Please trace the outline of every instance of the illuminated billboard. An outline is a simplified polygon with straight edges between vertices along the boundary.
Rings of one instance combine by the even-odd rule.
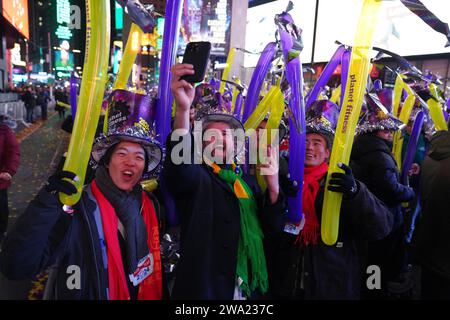
[[[227,45],[230,39],[231,13],[231,8],[232,0],[185,0],[183,8],[181,35],[179,43],[179,52],[183,53],[188,42],[204,41],[208,41],[212,43],[211,52],[214,55],[219,55],[226,56],[228,48]]]
[[[74,60],[73,53],[69,53],[68,51],[62,50],[58,50],[60,51],[55,51],[55,69],[58,71],[73,71],[74,69]]]
[[[28,0],[2,0],[2,13],[5,18],[23,35],[27,38],[29,38],[29,32],[28,9]]]
[[[450,47],[445,47],[447,39],[442,34],[435,31],[410,11],[399,1],[382,1],[378,21],[375,29],[373,45],[396,53],[402,56],[411,56],[444,53],[450,52]],[[354,42],[356,25],[358,21],[363,1],[357,0],[321,0],[319,4],[314,52],[314,62],[324,62],[328,61],[336,49],[335,40],[350,45]],[[274,17],[276,13],[280,13],[287,8],[289,0],[278,0],[250,8],[247,13],[247,22],[245,48],[253,52],[261,52],[267,43],[275,40],[276,27],[274,23]],[[309,63],[312,59],[316,1],[306,0],[295,0],[293,9],[290,13],[297,26],[301,28],[304,48],[301,55],[302,63]],[[450,1],[421,0],[423,4],[443,22],[450,23]],[[244,67],[255,67],[260,55],[245,54]],[[373,57],[377,52],[372,52]]]

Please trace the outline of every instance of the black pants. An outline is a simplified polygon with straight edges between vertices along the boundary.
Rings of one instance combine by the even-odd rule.
[[[61,109],[58,109],[58,112],[60,119],[63,119],[65,115],[65,111],[64,107],[58,107]]]
[[[41,114],[42,120],[47,120],[47,104],[43,104],[45,105],[41,105]]]
[[[33,118],[34,108],[26,108],[26,121],[27,123],[31,123],[33,122]]]
[[[446,300],[450,299],[450,280],[439,275],[425,267],[422,267],[421,278],[421,292],[422,290],[421,298],[425,300],[441,300],[445,299]]]
[[[7,189],[0,189],[0,236],[2,235],[1,234],[7,231],[8,219],[9,213],[8,206]]]

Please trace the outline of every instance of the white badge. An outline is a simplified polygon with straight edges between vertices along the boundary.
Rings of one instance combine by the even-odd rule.
[[[299,224],[294,224],[290,222],[286,223],[284,229],[285,232],[295,235],[298,235],[303,228],[305,223],[305,216],[303,215],[302,219]]]
[[[138,285],[150,275],[152,274],[154,267],[154,259],[152,253],[148,253],[150,254],[146,256],[139,261],[137,268],[134,272],[133,274],[129,274],[130,281],[132,282],[134,286]]]

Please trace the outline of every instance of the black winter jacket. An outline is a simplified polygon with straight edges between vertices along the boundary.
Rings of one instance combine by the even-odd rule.
[[[429,152],[423,163],[421,173],[421,187],[422,213],[418,224],[417,237],[413,240],[414,255],[419,263],[440,276],[450,280],[450,217],[449,213],[450,203],[450,133],[447,131],[439,131],[431,138]]]
[[[297,236],[283,232],[279,232],[278,236],[266,241],[272,243],[268,245],[268,257],[271,268],[270,290],[274,299],[300,299],[325,300],[360,299],[361,286],[364,282],[365,270],[361,270],[364,264],[360,255],[360,248],[368,240],[378,240],[388,235],[391,231],[393,223],[393,216],[387,207],[371,193],[363,183],[358,182],[358,192],[352,200],[343,199],[340,214],[339,230],[338,239],[335,245],[329,246],[323,243],[320,237],[317,245],[310,245],[304,248],[295,243]],[[315,207],[319,223],[321,221],[325,181],[324,177],[315,202]]]
[[[350,164],[356,179],[364,183],[372,193],[389,207],[394,216],[394,231],[403,224],[403,217],[401,203],[409,201],[413,199],[415,195],[413,189],[400,183],[399,180],[399,173],[396,162],[391,152],[390,144],[387,141],[372,134],[366,134],[357,137],[354,142]]]
[[[180,217],[181,228],[180,239],[180,259],[177,266],[172,298],[193,300],[210,299],[229,300],[233,299],[236,282],[237,250],[240,236],[240,212],[238,200],[229,186],[223,181],[207,166],[203,164],[175,164],[171,156],[167,156],[163,173],[169,189],[173,194]],[[263,228],[274,225],[283,218],[284,198],[281,193],[276,204],[269,205],[268,200],[261,192],[255,178],[244,174],[243,178],[252,190],[258,204],[260,220],[263,224]],[[192,147],[191,141],[192,136],[188,134],[182,138],[188,149]],[[168,149],[167,154],[171,155],[177,142],[167,142]]]
[[[2,251],[0,255],[0,270],[10,280],[30,279],[47,268],[51,266],[44,299],[71,300],[75,299],[90,300],[107,300],[108,277],[107,266],[107,255],[99,209],[88,185],[83,192],[80,201],[74,206],[75,212],[71,215],[65,214],[56,196],[42,189],[30,204],[25,212],[21,215],[2,245]],[[67,283],[77,284],[74,278],[70,278],[76,272],[73,266],[79,267],[80,287],[69,287]],[[148,194],[154,205],[158,220],[161,226],[160,208],[157,200],[152,194]]]

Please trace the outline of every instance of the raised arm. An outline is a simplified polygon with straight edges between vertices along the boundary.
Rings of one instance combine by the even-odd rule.
[[[186,81],[181,79],[182,76],[194,74],[194,70],[192,65],[188,64],[175,64],[172,68],[171,89],[175,100],[176,106],[176,112],[174,122],[174,130],[176,130],[180,136],[187,134],[189,132],[190,126],[189,116],[190,108],[194,98],[195,92],[194,86]]]

